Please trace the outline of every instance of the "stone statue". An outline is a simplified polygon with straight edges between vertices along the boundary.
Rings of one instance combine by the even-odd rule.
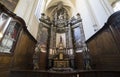
[[[85,68],[86,70],[90,70],[91,68],[90,60],[90,56],[88,52],[89,52],[88,49],[83,49],[84,62]]]
[[[58,18],[60,19],[64,19],[64,18],[63,14],[60,14]]]
[[[81,16],[80,13],[76,13],[78,14],[76,15],[78,20],[81,20]]]
[[[40,45],[38,44],[35,49],[35,51],[33,55],[33,60],[34,70],[38,70],[39,68],[39,59],[41,50],[40,49]]]
[[[64,19],[67,19],[67,12],[65,10],[64,15]]]
[[[41,13],[41,19],[45,19],[45,14],[43,13]]]

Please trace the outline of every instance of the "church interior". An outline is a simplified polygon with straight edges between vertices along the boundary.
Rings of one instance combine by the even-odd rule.
[[[62,77],[60,76],[67,77],[120,77],[120,0],[0,0],[0,77]]]

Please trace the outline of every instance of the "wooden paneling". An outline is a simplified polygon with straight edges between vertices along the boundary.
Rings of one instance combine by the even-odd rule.
[[[84,68],[83,58],[83,54],[79,52],[80,53],[76,53],[75,56],[75,66],[77,70],[83,70]]]
[[[47,65],[46,67],[47,63],[47,53],[45,52],[41,52],[40,55],[39,68],[41,70],[46,70],[47,68],[46,69]]]
[[[8,54],[2,54],[4,53],[1,54],[0,52],[0,77],[8,77],[9,75],[9,70],[11,67],[11,63],[12,55]]]
[[[120,12],[117,12],[117,16],[116,13],[111,16],[110,17],[108,20],[108,21],[101,30],[100,30],[94,35],[89,39],[86,42],[90,51],[91,61],[93,70],[94,69],[101,69],[116,70],[120,70],[120,47],[119,49],[120,45],[120,31],[119,33],[120,21],[117,19],[120,19]]]
[[[32,63],[32,57],[33,55],[36,42],[37,42],[33,37],[28,31],[26,27],[26,25],[23,19],[17,16],[13,13],[9,11],[6,7],[3,6],[5,5],[0,4],[0,11],[6,13],[9,17],[13,18],[16,22],[20,23],[21,29],[20,28],[20,33],[18,34],[19,36],[18,35],[18,40],[15,41],[16,45],[17,46],[11,47],[13,48],[13,52],[6,53],[2,52],[0,52],[0,77],[9,77],[9,74],[10,70],[15,69],[32,69],[33,64]]]
[[[12,65],[13,69],[32,69],[33,67],[32,57],[33,55],[36,42],[33,41],[29,36],[26,31],[22,30],[24,31],[21,31],[21,33],[19,37],[21,37],[19,39],[16,47],[14,53]]]

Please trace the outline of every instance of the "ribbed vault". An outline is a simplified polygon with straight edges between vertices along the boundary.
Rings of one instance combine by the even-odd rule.
[[[46,4],[45,13],[50,17],[53,15],[58,5],[58,4],[62,3],[63,5],[63,7],[67,12],[70,18],[72,16],[72,12],[74,7],[71,1],[69,0],[48,0]]]

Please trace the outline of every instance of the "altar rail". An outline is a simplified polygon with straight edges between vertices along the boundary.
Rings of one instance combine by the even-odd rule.
[[[120,11],[119,11],[115,13],[110,16],[108,20],[102,28],[95,34],[89,39],[86,42],[88,47],[90,51],[91,61],[91,65],[93,69],[106,70],[106,69],[109,70],[120,70]]]
[[[27,71],[29,70],[25,71],[26,70],[17,71],[13,70],[15,71],[11,71],[10,77],[120,77],[120,71],[105,71],[101,70],[103,71],[98,70],[100,71],[94,70],[92,70],[90,71],[91,70],[87,71],[83,70],[74,72],[56,72],[42,71]]]

